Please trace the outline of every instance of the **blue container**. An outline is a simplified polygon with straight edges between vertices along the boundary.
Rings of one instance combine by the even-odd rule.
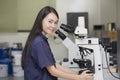
[[[22,48],[11,48],[11,51],[22,51]]]
[[[9,48],[0,48],[0,59],[4,59],[9,57]]]
[[[4,59],[0,59],[0,64],[4,64],[8,65],[8,75],[12,75],[13,73],[13,68],[12,64],[13,60],[11,59],[6,59],[8,58]]]

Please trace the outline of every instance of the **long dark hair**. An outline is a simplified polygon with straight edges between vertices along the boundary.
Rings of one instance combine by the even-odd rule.
[[[31,47],[31,44],[35,37],[38,35],[42,34],[43,26],[42,25],[42,21],[48,14],[52,12],[53,13],[58,17],[59,20],[59,17],[57,11],[52,7],[48,6],[47,6],[43,8],[42,8],[38,14],[34,23],[32,30],[31,30],[25,45],[24,49],[22,53],[22,61],[21,62],[23,70],[24,68],[24,57],[26,53],[27,50],[29,54],[30,52],[31,48],[30,50]]]

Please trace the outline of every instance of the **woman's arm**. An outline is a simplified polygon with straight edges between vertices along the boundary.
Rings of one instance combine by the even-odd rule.
[[[79,74],[78,73],[72,70],[67,67],[63,66],[59,64],[56,64],[56,67],[57,69],[67,73],[75,74]]]
[[[63,71],[59,69],[57,69],[54,65],[52,66],[48,66],[47,69],[51,75],[55,76],[56,77],[62,78],[70,80],[93,80],[93,74],[86,74],[87,71],[85,71],[80,75],[73,73],[75,74],[71,73],[71,70],[70,73],[65,71]]]

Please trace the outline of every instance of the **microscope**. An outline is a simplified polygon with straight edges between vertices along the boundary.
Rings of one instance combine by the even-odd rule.
[[[83,16],[82,17],[78,17],[78,25],[75,30],[69,25],[62,24],[61,23],[60,28],[67,32],[74,32],[75,36],[75,42],[74,42],[68,38],[65,34],[58,29],[57,29],[55,33],[62,39],[62,42],[64,45],[68,50],[68,58],[62,61],[62,65],[64,66],[64,65],[75,71],[79,72],[80,75],[84,70],[89,70],[91,71],[89,72],[94,74],[94,80],[103,80],[102,62],[101,55],[99,40],[98,38],[87,38],[87,29],[85,27],[85,20]]]

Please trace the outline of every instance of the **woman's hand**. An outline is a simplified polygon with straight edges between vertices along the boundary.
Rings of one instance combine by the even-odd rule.
[[[91,71],[88,70],[83,71],[80,75],[80,79],[78,79],[78,80],[82,79],[80,80],[94,80],[94,78],[93,73],[88,73]]]

